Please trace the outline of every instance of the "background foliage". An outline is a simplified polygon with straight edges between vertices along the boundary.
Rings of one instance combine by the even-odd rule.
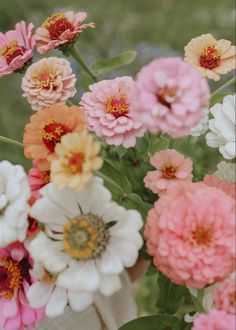
[[[0,31],[4,32],[14,27],[15,23],[22,19],[28,22],[34,22],[35,26],[41,24],[45,17],[55,12],[69,10],[78,11],[85,10],[89,13],[88,22],[96,22],[96,30],[87,30],[81,35],[77,44],[88,63],[92,63],[96,60],[116,55],[128,49],[137,51],[138,55],[135,61],[131,65],[103,77],[111,77],[119,75],[135,75],[142,66],[157,57],[172,55],[183,55],[183,48],[192,37],[209,32],[217,38],[225,38],[234,41],[234,24],[235,16],[233,0],[199,0],[195,1],[185,0],[96,0],[38,0],[0,0]],[[0,135],[22,141],[23,128],[32,113],[29,105],[26,100],[21,97],[21,74],[16,74],[0,79]],[[149,314],[156,311],[155,301],[151,292],[156,289],[156,275],[143,277],[136,285],[137,297],[141,315]],[[13,162],[23,164],[27,170],[31,163],[24,158],[22,149],[0,143],[0,160],[7,159]],[[211,160],[218,158],[218,151],[205,147],[191,149],[196,159],[211,163]],[[82,73],[71,59],[78,76],[79,96],[89,82],[89,78]],[[200,162],[195,168],[195,176],[201,176],[201,166]],[[185,152],[186,145],[182,145],[180,140],[178,150]],[[50,55],[62,56],[59,52],[54,51]],[[127,171],[127,176],[133,186],[132,177]],[[212,90],[217,88],[217,83],[211,83]],[[130,199],[139,204],[136,196]],[[125,163],[129,169],[129,161],[128,157]],[[220,83],[224,82],[223,78]]]

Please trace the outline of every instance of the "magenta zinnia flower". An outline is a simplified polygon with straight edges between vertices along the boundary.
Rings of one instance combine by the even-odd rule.
[[[192,177],[192,170],[193,168],[191,159],[187,159],[180,153],[175,150],[168,149],[166,150],[162,150],[156,153],[150,158],[150,162],[156,169],[156,170],[148,172],[144,179],[145,186],[151,190],[155,193],[159,194],[159,195],[166,191],[166,190],[171,184],[186,181],[191,181]]]
[[[141,137],[145,133],[141,123],[137,122],[135,118],[131,113],[131,109],[133,104],[133,98],[132,98],[134,86],[134,80],[130,77],[125,76],[109,80],[104,80],[89,86],[91,92],[88,92],[83,95],[80,103],[84,108],[90,130],[94,131],[98,137],[104,136],[108,144],[115,145],[122,145],[126,148],[133,147],[136,143],[136,137]]]
[[[208,315],[202,314],[198,315],[196,319],[194,320],[194,324],[192,330],[234,330],[236,325],[235,322],[235,317],[232,315],[226,313],[226,312],[213,309]]]
[[[0,32],[0,77],[7,75],[17,70],[22,68],[33,56],[33,49],[35,45],[35,41],[32,35],[33,24],[31,22],[27,27],[25,21],[20,21],[22,22],[17,23],[14,30],[8,31],[4,34]]]
[[[155,203],[154,208],[149,211],[145,232],[149,254],[155,258],[153,260],[156,267],[175,283],[182,285],[187,285],[193,288],[202,288],[208,285],[225,279],[234,270],[235,254],[235,216],[234,212],[235,208],[235,204],[233,199],[221,190],[213,187],[209,187],[202,183],[179,183],[171,186],[163,196]]]
[[[184,136],[190,133],[191,128],[196,126],[201,120],[204,115],[204,110],[208,105],[210,97],[210,91],[206,79],[196,70],[180,58],[164,58],[156,59],[146,66],[142,68],[137,77],[136,90],[135,96],[136,104],[134,108],[135,118],[144,124],[147,129],[153,132],[165,132],[174,137]]]
[[[7,330],[22,330],[26,328],[32,328],[44,318],[44,308],[35,309],[30,307],[26,294],[30,287],[33,281],[30,275],[30,270],[32,267],[32,261],[27,251],[22,243],[16,242],[4,248],[0,248],[0,328],[3,328]]]
[[[57,48],[66,44],[66,43],[75,41],[81,32],[82,33],[85,28],[89,27],[93,28],[95,27],[94,23],[81,24],[87,18],[87,12],[81,12],[75,13],[71,12],[57,13],[52,15],[46,19],[42,25],[36,30],[35,37],[37,44],[37,49],[39,53],[43,54],[52,49]]]

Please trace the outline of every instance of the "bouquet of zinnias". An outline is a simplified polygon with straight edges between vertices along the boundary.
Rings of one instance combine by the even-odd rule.
[[[67,306],[79,313],[98,302],[101,297],[109,297],[122,289],[122,275],[142,257],[150,261],[148,272],[157,276],[156,315],[137,318],[119,329],[156,329],[233,330],[235,325],[235,284],[233,276],[235,265],[235,163],[235,95],[219,94],[225,85],[211,94],[206,78],[216,80],[235,68],[235,47],[227,40],[217,40],[208,33],[191,40],[185,48],[185,58],[173,57],[155,59],[141,69],[136,78],[125,76],[107,80],[99,79],[107,72],[129,63],[136,57],[135,52],[129,51],[115,57],[88,65],[74,45],[84,29],[96,27],[93,23],[84,23],[86,12],[67,12],[51,15],[33,32],[33,24],[17,23],[15,29],[0,35],[0,77],[20,70],[23,75],[21,88],[34,113],[24,128],[23,144],[1,136],[0,141],[23,145],[25,157],[32,160],[32,166],[27,175],[21,165],[14,165],[5,160],[0,163],[0,328],[8,330],[32,328],[46,317],[55,317],[63,314]],[[70,100],[77,92],[75,75],[67,58],[48,57],[32,62],[35,47],[41,55],[57,48],[66,56],[72,56],[91,79],[91,83],[81,97],[79,105]],[[209,147],[218,148],[222,159],[217,165],[203,158],[211,151]],[[108,329],[116,330],[113,326],[101,319]]]

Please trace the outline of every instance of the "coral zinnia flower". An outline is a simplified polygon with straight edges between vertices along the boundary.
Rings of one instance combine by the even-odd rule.
[[[235,46],[232,46],[230,41],[223,39],[217,40],[210,34],[204,34],[191,40],[185,47],[185,60],[198,70],[205,76],[216,81],[220,79],[220,75],[225,74],[235,68],[236,58],[236,50]]]
[[[162,197],[155,203],[154,208],[150,210],[147,219],[147,224],[145,228],[145,235],[147,238],[147,245],[149,254],[155,257],[153,260],[156,267],[175,283],[198,289],[222,280],[229,276],[234,269],[235,257],[235,204],[232,198],[219,189],[213,187],[209,187],[202,183],[185,183],[173,184]]]
[[[31,116],[31,122],[25,126],[24,138],[23,142],[25,147],[25,156],[28,158],[38,159],[43,160],[48,159],[49,161],[53,158],[55,146],[60,141],[62,136],[68,133],[84,130],[87,126],[84,118],[83,111],[81,107],[74,106],[70,107],[65,105],[63,106],[54,106],[47,108],[43,109],[35,114]]]
[[[161,131],[167,133],[173,137],[178,137],[188,135],[193,127],[194,127],[200,122],[204,115],[204,110],[208,105],[210,97],[210,91],[206,80],[197,70],[193,69],[190,65],[180,58],[176,57],[171,57],[167,58],[160,58],[153,61],[141,69],[137,76],[136,89],[135,94],[133,97],[135,103],[133,108],[134,114],[134,118],[140,122],[149,130],[156,133]]]
[[[180,153],[175,150],[167,149],[156,153],[150,158],[150,162],[157,170],[148,172],[144,179],[145,186],[150,189],[155,193],[159,194],[159,195],[166,191],[169,185],[177,182],[186,181],[191,181],[192,177],[192,168],[193,168],[191,159],[187,159]]]
[[[228,314],[224,311],[214,309],[213,308],[208,315],[204,314],[202,314],[198,315],[194,322],[192,330],[234,330],[236,325],[235,318],[233,315]]]
[[[21,87],[24,92],[23,96],[28,98],[27,99],[30,104],[33,110],[39,110],[45,107],[58,104],[59,105],[65,104],[68,99],[76,94],[76,90],[75,85],[76,79],[71,67],[70,62],[64,59],[55,57],[51,57],[49,58],[44,58],[33,64],[28,68],[24,77],[23,76]]]
[[[214,175],[205,175],[203,181],[206,185],[220,189],[230,196],[234,199],[235,199],[236,195],[236,185],[235,183],[231,183],[225,180],[220,179],[218,176]]]
[[[226,312],[230,314],[236,314],[235,306],[236,300],[235,302],[236,286],[235,279],[229,279],[224,282],[217,288],[213,294],[214,304],[216,309],[220,310],[224,310]]]
[[[85,28],[89,27],[93,28],[95,27],[94,23],[82,24],[82,22],[87,18],[87,12],[82,12],[75,13],[71,12],[57,13],[52,15],[45,20],[41,27],[37,28],[35,35],[35,37],[37,44],[37,49],[39,53],[43,54],[52,49],[57,48],[64,45],[69,42],[74,42],[79,35]]]
[[[40,197],[40,195],[38,191],[45,185],[50,182],[50,165],[48,162],[48,167],[44,168],[39,168],[39,164],[42,163],[38,160],[34,160],[33,162],[33,166],[29,171],[28,175],[28,179],[31,190],[32,196],[34,196],[36,199]]]
[[[94,171],[98,170],[102,165],[103,161],[101,157],[97,157],[100,150],[100,145],[96,142],[92,136],[87,133],[87,130],[79,133],[69,133],[62,137],[61,142],[56,145],[55,152],[56,156],[58,156],[56,160],[52,161],[51,166],[51,174],[52,180],[58,187],[60,189],[67,187],[80,191],[84,186],[91,178]]]
[[[20,21],[22,22],[16,24],[15,29],[7,32],[4,34],[0,32],[0,77],[7,75],[17,70],[22,68],[33,56],[33,49],[35,45],[35,41],[32,35],[33,24],[31,22],[27,27],[25,21]]]
[[[134,87],[134,80],[130,77],[125,76],[123,77],[119,77],[112,80],[104,80],[89,86],[90,92],[84,93],[81,99],[81,104],[85,109],[85,114],[88,121],[89,129],[95,132],[97,136],[104,136],[108,144],[115,145],[122,145],[126,148],[135,146],[136,142],[136,137],[141,137],[145,133],[141,123],[137,122],[135,118],[131,113],[131,109],[133,104],[133,100],[132,96]]]
[[[44,319],[44,308],[32,308],[29,306],[29,302],[26,295],[33,282],[30,273],[32,266],[32,261],[28,253],[23,244],[17,242],[0,249],[0,328],[8,330],[22,330],[26,328],[34,328],[37,323]]]

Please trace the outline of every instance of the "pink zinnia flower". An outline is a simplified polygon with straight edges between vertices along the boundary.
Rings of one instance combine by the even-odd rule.
[[[62,58],[52,57],[44,58],[33,64],[28,68],[24,77],[23,76],[21,87],[24,92],[23,96],[28,98],[27,99],[30,104],[33,110],[37,110],[54,105],[61,105],[65,104],[68,99],[76,94],[76,90],[75,86],[76,80],[75,73],[74,75],[71,67],[70,62]]]
[[[52,15],[46,19],[42,25],[36,30],[35,37],[37,44],[37,49],[40,54],[44,54],[51,49],[57,48],[66,44],[66,43],[75,41],[78,36],[82,33],[85,28],[89,27],[93,28],[95,27],[94,23],[82,24],[82,23],[87,17],[87,12],[82,12],[74,13],[70,11],[63,13],[57,13]]]
[[[14,30],[9,31],[4,34],[0,32],[0,77],[7,75],[17,70],[22,68],[33,56],[33,49],[35,45],[35,41],[32,35],[33,24],[31,22],[27,27],[25,21],[20,21],[22,22],[17,23]]]
[[[115,145],[122,145],[126,148],[135,146],[136,142],[136,137],[141,137],[144,133],[142,126],[131,114],[131,110],[133,101],[132,97],[134,86],[133,78],[126,76],[108,80],[104,80],[89,86],[91,92],[83,93],[80,104],[84,106],[85,112],[90,130],[94,131],[98,137],[104,136],[108,144]]]
[[[213,187],[209,187],[202,183],[188,183],[184,182],[171,186],[163,196],[155,203],[154,208],[149,211],[145,231],[145,235],[147,239],[147,245],[149,254],[154,257],[154,263],[156,267],[175,283],[188,286],[194,288],[202,288],[217,281],[223,280],[234,270],[235,254],[235,216],[234,212],[235,208],[234,200],[222,191]]]
[[[0,328],[3,328],[7,330],[22,330],[26,328],[32,328],[39,322],[44,319],[44,308],[30,308],[26,295],[33,281],[30,275],[30,270],[32,267],[32,261],[27,251],[22,243],[17,242],[0,249]]]
[[[228,279],[219,286],[217,290],[213,293],[214,304],[216,309],[220,310],[224,310],[226,312],[230,314],[236,314],[235,306],[235,302],[236,286],[235,279]]]
[[[194,324],[192,330],[235,330],[235,317],[232,315],[228,314],[223,311],[212,309],[208,315],[202,314],[198,315],[194,321]]]
[[[151,190],[155,193],[160,194],[166,191],[166,190],[170,184],[177,183],[183,181],[191,181],[192,177],[192,168],[193,168],[191,159],[187,159],[180,153],[175,150],[168,149],[157,152],[150,158],[150,163],[157,169],[154,171],[149,171],[144,179],[145,186]]]
[[[50,182],[50,168],[49,170],[50,165],[48,162],[48,167],[44,168],[39,168],[40,161],[38,160],[33,160],[33,166],[29,171],[28,175],[28,179],[31,190],[32,196],[36,198],[36,199],[40,198],[39,190],[45,185]]]
[[[219,178],[215,175],[205,175],[204,179],[203,180],[204,183],[209,186],[218,188],[219,189],[223,190],[223,191],[234,199],[235,199],[236,195],[236,185],[235,183],[231,183],[225,180],[223,180]]]
[[[135,97],[136,101],[135,110],[135,118],[144,124],[146,128],[155,133],[161,131],[165,132],[174,137],[184,136],[189,134],[190,130],[200,122],[204,115],[204,110],[208,105],[210,97],[210,91],[207,82],[198,71],[194,69],[180,58],[164,58],[156,59],[146,66],[142,68],[137,77],[136,90]]]

